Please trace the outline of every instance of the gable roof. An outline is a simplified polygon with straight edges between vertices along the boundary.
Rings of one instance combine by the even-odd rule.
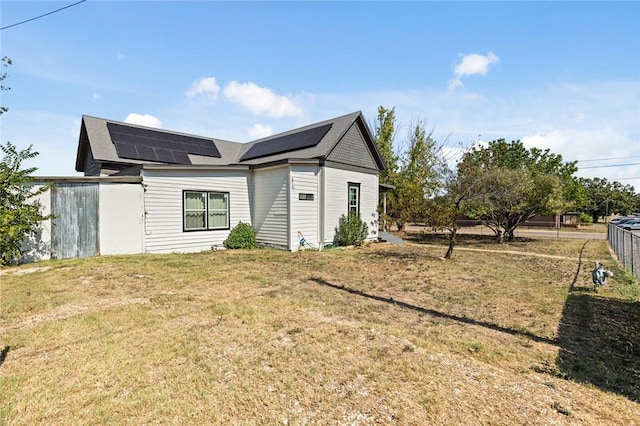
[[[290,160],[326,160],[340,142],[354,127],[360,131],[370,157],[368,164],[382,171],[385,167],[374,140],[360,111],[309,125],[246,143],[240,143],[147,127],[83,115],[76,159],[76,170],[81,172],[85,170],[89,149],[93,159],[103,162],[129,165],[166,164],[224,166],[237,165],[256,166]]]

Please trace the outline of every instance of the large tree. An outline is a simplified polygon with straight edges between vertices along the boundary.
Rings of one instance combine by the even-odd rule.
[[[494,232],[499,243],[505,239],[513,240],[515,231],[519,225],[537,215],[556,213],[570,208],[579,195],[579,188],[573,175],[578,170],[574,162],[565,163],[560,155],[536,148],[526,149],[520,140],[507,143],[504,139],[491,141],[487,146],[476,146],[464,154],[460,164],[460,173],[467,173],[475,179],[474,185],[478,195],[464,207],[466,212],[470,217],[480,220]]]
[[[438,147],[435,141],[426,130],[423,122],[417,122],[409,133],[407,147],[400,157],[396,183],[396,214],[395,219],[399,229],[403,229],[405,222],[413,222],[422,221],[425,217],[428,199],[436,194],[438,187]]]
[[[616,181],[609,181],[604,178],[581,178],[580,183],[584,192],[585,196],[582,202],[578,207],[582,212],[590,214],[596,224],[600,218],[613,214],[627,215],[640,209],[638,205],[638,196],[631,185],[624,185]]]
[[[0,166],[0,265],[10,264],[19,261],[23,242],[26,238],[36,233],[40,226],[41,221],[50,218],[41,214],[42,207],[39,201],[34,197],[50,189],[46,186],[35,189],[30,185],[32,181],[31,175],[38,169],[34,167],[28,168],[22,168],[22,162],[39,155],[30,147],[24,150],[19,150],[9,142],[5,144],[0,144],[0,150],[3,156]],[[0,92],[9,89],[3,85],[7,72],[0,74]],[[12,61],[6,57],[2,57],[2,63],[3,67],[10,65]],[[9,109],[0,106],[0,115],[5,113]]]
[[[375,141],[385,165],[385,170],[381,171],[379,175],[379,182],[395,188],[397,179],[398,163],[398,157],[395,153],[394,148],[394,142],[396,131],[395,107],[391,109],[387,109],[379,105],[375,128]],[[394,191],[388,191],[383,194],[381,192],[380,206],[384,205],[386,207],[380,211],[383,224],[385,228],[387,223],[391,222],[393,217],[398,216],[397,199]]]
[[[385,170],[381,171],[379,177],[380,183],[394,185],[398,167],[398,156],[395,154],[393,145],[395,137],[396,129],[395,107],[391,109],[387,109],[382,106],[378,106],[378,115],[375,128],[376,132],[376,144],[379,151],[385,164]]]

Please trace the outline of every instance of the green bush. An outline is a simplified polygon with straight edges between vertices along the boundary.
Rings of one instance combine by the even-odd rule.
[[[256,247],[256,233],[253,227],[247,223],[239,222],[230,232],[229,236],[223,243],[224,247],[228,249],[251,249]]]
[[[584,213],[582,213],[579,218],[579,223],[584,224],[591,224],[593,223],[593,219],[591,215]]]
[[[350,246],[348,245],[360,246],[366,238],[368,234],[368,228],[366,223],[362,221],[359,215],[355,214],[349,214],[348,216],[342,215],[339,221],[339,225],[336,229],[336,245],[343,246]]]

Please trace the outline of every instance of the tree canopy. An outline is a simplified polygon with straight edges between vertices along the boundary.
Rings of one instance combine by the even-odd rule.
[[[34,168],[22,168],[22,162],[38,155],[31,147],[21,150],[9,142],[0,145],[3,157],[0,163],[0,265],[4,265],[17,262],[21,256],[22,243],[27,237],[36,233],[40,226],[40,221],[50,218],[41,214],[42,207],[39,201],[34,197],[48,190],[49,186],[43,186],[35,190],[31,185],[32,180],[31,176],[38,169]],[[12,61],[6,57],[2,57],[3,66],[8,66]],[[0,107],[0,115],[8,111],[7,107]],[[0,83],[4,81],[7,73],[2,73],[0,77]],[[9,89],[0,84],[0,92]]]
[[[509,240],[513,239],[515,230],[519,225],[537,215],[556,213],[571,206],[576,200],[579,194],[578,185],[573,175],[578,170],[574,162],[563,163],[562,156],[536,148],[527,149],[521,141],[507,142],[503,139],[491,141],[487,146],[476,146],[464,154],[459,164],[459,174],[473,176],[476,196],[465,204],[464,210],[468,216],[480,220],[494,232],[497,240],[501,242],[505,237]]]
[[[581,203],[578,208],[585,213],[589,214],[596,224],[600,218],[613,214],[627,215],[633,212],[640,211],[640,195],[635,193],[633,186],[629,185],[624,185],[616,181],[609,181],[603,178],[583,178],[579,180],[584,192],[584,196]]]

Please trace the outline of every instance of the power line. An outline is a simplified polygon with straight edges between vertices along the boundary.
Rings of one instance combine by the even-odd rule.
[[[48,16],[61,11],[68,8],[75,6],[86,1],[87,0],[81,0],[77,2],[55,10],[29,19],[0,28],[0,30],[3,30],[20,25],[33,21],[40,18]]]
[[[626,164],[616,164],[608,165],[596,166],[582,167],[578,168],[581,170],[590,169],[602,168],[617,167],[623,167],[627,166],[640,165],[640,163],[630,163]]]
[[[597,159],[579,160],[575,160],[580,163],[589,162],[604,161],[617,160],[635,158],[640,158],[640,156],[630,156],[626,157],[619,157],[605,158]]]

